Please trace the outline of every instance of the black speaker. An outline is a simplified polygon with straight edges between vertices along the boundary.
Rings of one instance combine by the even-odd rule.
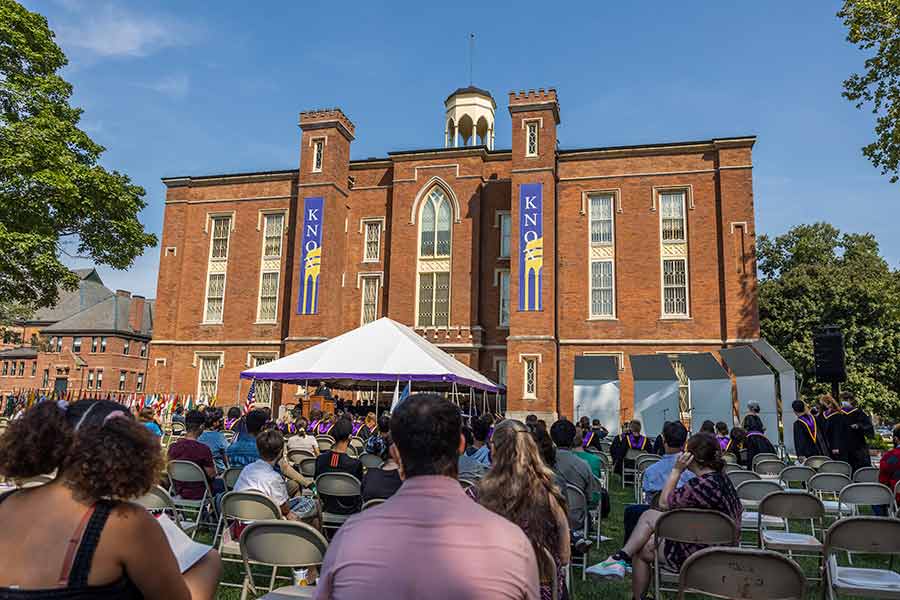
[[[842,332],[835,327],[826,327],[815,333],[813,338],[814,348],[815,372],[816,379],[821,382],[842,382],[846,380],[844,338]]]

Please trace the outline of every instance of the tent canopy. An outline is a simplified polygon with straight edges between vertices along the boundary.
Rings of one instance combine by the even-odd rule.
[[[323,381],[337,389],[373,389],[377,382],[413,382],[412,389],[448,389],[454,384],[491,392],[501,391],[499,387],[481,374],[467,366],[425,339],[410,328],[388,318],[384,317],[373,322],[304,350],[242,372],[241,378],[295,383]]]

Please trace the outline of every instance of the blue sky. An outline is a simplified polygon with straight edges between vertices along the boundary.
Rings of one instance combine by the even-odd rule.
[[[84,109],[82,127],[107,148],[104,165],[127,173],[147,190],[148,206],[141,219],[155,233],[162,231],[164,176],[294,168],[299,156],[297,117],[301,110],[339,105],[357,125],[352,157],[384,156],[387,151],[440,146],[443,142],[443,100],[454,88],[468,84],[467,35],[476,32],[474,83],[491,91],[498,101],[497,148],[510,146],[507,92],[517,88],[557,87],[561,105],[560,145],[565,148],[649,143],[756,134],[754,180],[758,232],[777,235],[795,224],[825,219],[845,231],[874,232],[891,266],[900,266],[900,236],[895,235],[900,184],[892,184],[863,158],[859,149],[872,137],[873,115],[858,110],[840,96],[842,79],[861,68],[865,55],[847,43],[836,1],[676,2],[457,2],[452,4],[424,2],[117,2],[109,0],[28,0],[25,5],[46,15],[71,63],[63,75],[75,85],[74,103]],[[159,249],[149,249],[128,272],[99,269],[108,286],[154,295]]]

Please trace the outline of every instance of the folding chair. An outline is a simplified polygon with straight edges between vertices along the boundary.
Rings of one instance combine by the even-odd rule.
[[[732,546],[739,542],[739,532],[734,521],[724,514],[716,511],[699,509],[675,509],[661,514],[656,523],[654,537],[656,548],[661,549],[663,540],[712,546]],[[679,584],[680,574],[660,564],[660,552],[656,551],[654,558],[654,589],[656,598],[662,598],[662,591],[677,592],[677,587],[663,588],[664,583]]]
[[[818,470],[820,466],[826,462],[832,461],[829,457],[821,455],[814,456],[808,457],[803,461],[803,465],[807,466],[815,470]]]
[[[849,478],[852,477],[853,473],[851,465],[847,462],[830,460],[821,464],[817,470],[818,473],[837,473],[845,475]]]
[[[377,498],[373,498],[363,503],[362,508],[361,506],[361,511],[364,511],[368,509],[379,505],[384,503],[386,499]]]
[[[221,529],[221,535],[219,539],[218,550],[223,562],[241,562],[241,551],[239,539],[235,539],[232,528],[232,524],[242,528],[256,521],[276,521],[282,518],[281,512],[271,499],[260,493],[252,491],[227,492],[222,498],[218,529]],[[222,581],[220,585],[228,587],[243,587],[243,584],[229,583]]]
[[[776,460],[781,462],[781,458],[777,454],[771,453],[760,453],[755,455],[751,466],[754,471],[756,466],[760,461],[767,460]]]
[[[184,423],[179,422],[174,420],[171,424],[171,433],[173,437],[180,437],[184,435],[186,429]]]
[[[24,489],[29,488],[42,486],[53,481],[53,477],[46,475],[37,475],[32,477],[26,478],[21,480],[17,480],[17,487]]]
[[[559,579],[556,562],[552,555],[546,547],[541,546],[539,551],[536,557],[538,562],[539,574],[539,580],[541,584],[548,583],[551,590],[551,600],[559,600]]]
[[[809,480],[816,474],[815,470],[809,467],[800,465],[793,465],[784,468],[778,476],[782,486],[786,489],[793,489],[791,484],[799,483],[801,489],[805,489]]]
[[[627,450],[625,457],[622,462],[622,470],[621,475],[623,490],[626,484],[626,479],[628,475],[631,475],[631,484],[634,485],[636,480],[636,462],[639,457],[649,455],[641,450],[631,449],[631,448]],[[629,467],[629,463],[632,465]]]
[[[184,530],[191,529],[191,537],[193,538],[202,523],[209,525],[216,523],[215,521],[203,520],[205,510],[209,514],[213,512],[212,501],[212,493],[204,470],[192,461],[174,460],[167,463],[167,471],[171,484],[170,493],[181,518],[186,525]],[[182,498],[175,493],[175,483],[203,483],[204,491],[202,497],[196,501]]]
[[[179,516],[178,511],[169,493],[162,486],[155,485],[144,495],[133,500],[137,504],[141,506],[152,514],[156,515],[165,513],[169,515],[178,526],[184,531],[190,535],[192,528],[186,528]]]
[[[641,503],[643,473],[648,468],[660,460],[660,457],[655,455],[642,455],[635,461],[635,483],[634,487],[635,491],[635,503]]]
[[[758,460],[754,459],[754,464],[753,471],[760,475],[763,478],[779,479],[778,478],[781,472],[785,468],[785,464],[779,459],[768,459]]]
[[[356,451],[357,455],[361,455],[364,451],[365,445],[365,441],[361,438],[356,436],[350,437],[348,448],[352,448]]]
[[[598,547],[602,540],[602,493],[600,500],[595,508],[590,510],[590,516],[591,524],[596,534],[596,543]],[[606,489],[601,478],[593,477],[595,486],[601,489]]]
[[[315,458],[314,454],[307,450],[294,449],[292,450],[288,450],[287,455],[287,460],[292,464],[299,464],[299,462],[306,458]]]
[[[224,471],[221,476],[225,486],[227,492],[233,490],[243,468],[244,467],[230,467]]]
[[[609,489],[610,475],[612,466],[611,464],[611,460],[608,455],[598,452],[592,453],[601,461],[600,475],[601,487],[604,489]]]
[[[758,522],[760,549],[788,552],[792,559],[795,554],[811,557],[821,560],[823,547],[819,539],[815,536],[816,524],[821,522],[824,516],[824,508],[820,499],[808,492],[796,491],[779,491],[768,495],[761,501],[758,510],[759,517]],[[765,517],[781,518],[785,524],[783,531],[768,531]],[[792,521],[808,521],[812,534],[789,531]]]
[[[468,491],[469,489],[477,486],[476,482],[470,479],[466,478],[459,478],[459,482],[461,486],[464,491]]]
[[[352,458],[358,458],[359,456],[359,451],[355,448],[352,446],[348,446],[346,450],[347,457],[348,456]]]
[[[347,473],[337,472],[321,474],[315,481],[317,493],[320,497],[323,495],[337,498],[361,497],[361,482],[355,477]],[[322,530],[336,530],[352,515],[333,513],[322,510]]]
[[[589,537],[589,525],[588,502],[584,494],[581,489],[571,484],[566,484],[565,495],[568,507],[568,515],[570,527],[572,531],[584,530],[584,537]],[[580,558],[573,554],[571,560],[572,565],[581,568],[582,572],[582,581],[586,580],[586,569],[588,565],[588,552],[583,552]],[[573,514],[580,508],[584,516],[580,523],[573,519]]]
[[[317,435],[316,440],[318,444],[321,451],[325,451],[330,450],[334,446],[335,442],[334,438],[329,435]]]
[[[841,490],[838,497],[838,510],[839,518],[846,516],[860,516],[859,507],[865,506],[888,505],[888,515],[894,514],[896,499],[889,487],[879,483],[851,483]]]
[[[825,589],[830,600],[836,599],[835,593],[858,597],[900,599],[900,574],[893,569],[847,567],[839,566],[836,555],[837,552],[891,555],[892,562],[894,556],[900,554],[900,520],[883,517],[849,517],[836,521],[825,533]]]
[[[245,572],[245,576],[241,599],[246,600],[248,591],[254,594],[268,590],[278,594],[278,590],[273,589],[277,579],[294,579],[290,577],[278,577],[277,572],[279,567],[287,567],[292,569],[320,567],[328,546],[328,542],[321,533],[305,523],[290,521],[261,521],[249,524],[240,537],[240,547]],[[253,580],[251,563],[269,566],[273,569],[268,588],[259,589]],[[308,586],[302,588],[290,587],[290,596],[313,598],[316,587]]]
[[[822,501],[825,510],[825,514],[836,517],[840,515],[840,509],[838,498],[841,490],[852,483],[848,475],[836,473],[818,473],[808,481],[807,486],[809,491],[818,496]]]
[[[372,468],[380,468],[384,465],[384,460],[379,456],[374,454],[364,453],[359,456],[359,459],[362,463],[363,467],[367,469]]]
[[[762,499],[770,493],[783,491],[780,484],[772,480],[748,480],[735,487],[744,509],[741,520],[741,531],[756,531],[759,514],[756,511]],[[783,519],[769,518],[766,524],[775,528],[784,528]]]
[[[717,598],[734,598],[744,600],[804,600],[806,590],[806,579],[798,565],[793,561],[777,553],[761,550],[715,547],[701,550],[687,559],[682,568],[679,581],[678,600],[683,600],[686,593],[700,594]]]
[[[316,468],[316,458],[305,458],[300,461],[299,465],[299,471],[303,476],[311,478],[315,476]]]
[[[233,441],[236,436],[236,432],[229,430],[223,430],[222,432],[225,439],[229,444]]]
[[[723,459],[727,464],[736,465],[738,464],[738,457],[734,454],[730,452],[723,453]]]
[[[735,471],[727,472],[727,476],[735,488],[746,481],[758,481],[762,479],[758,474],[751,471],[741,470],[737,470]]]
[[[854,472],[852,479],[854,483],[879,483],[879,469],[875,467],[861,467]]]

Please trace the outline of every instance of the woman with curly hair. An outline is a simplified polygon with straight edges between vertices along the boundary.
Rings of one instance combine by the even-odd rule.
[[[212,551],[182,575],[162,528],[146,510],[127,500],[143,495],[156,483],[164,465],[158,439],[144,426],[133,419],[125,406],[108,400],[82,400],[71,404],[45,401],[30,409],[0,437],[0,475],[16,482],[39,475],[56,472],[55,480],[41,486],[15,490],[0,496],[0,547],[7,550],[0,553],[0,600],[63,598],[67,600],[148,598],[182,600],[214,597],[222,566],[216,551]]]
[[[561,598],[567,598],[564,567],[570,560],[570,536],[565,501],[554,481],[554,472],[546,466],[530,430],[521,422],[507,418],[496,427],[491,440],[493,462],[491,468],[479,483],[475,494],[481,505],[517,524],[525,533],[539,557],[545,548],[553,557],[556,564]],[[546,600],[551,597],[550,582],[541,581],[541,597]]]

